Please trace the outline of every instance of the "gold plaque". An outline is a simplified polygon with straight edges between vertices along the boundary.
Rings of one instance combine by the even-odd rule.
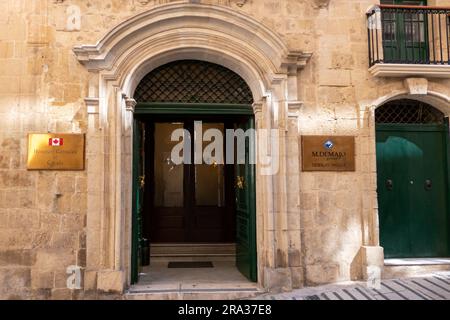
[[[302,167],[303,171],[355,171],[355,138],[352,136],[302,136]]]
[[[28,157],[27,166],[29,170],[84,170],[85,160],[85,134],[29,134],[28,153]]]

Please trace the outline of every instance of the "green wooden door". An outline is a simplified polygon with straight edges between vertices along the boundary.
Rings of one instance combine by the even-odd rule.
[[[384,248],[386,258],[403,257],[438,257],[448,256],[449,252],[448,223],[448,198],[446,144],[447,127],[443,125],[398,125],[378,124],[377,129],[377,161],[378,181],[377,185],[379,208],[380,243]]]
[[[133,195],[132,202],[133,200],[132,223],[132,254],[131,277],[132,284],[137,283],[139,278],[139,274],[141,266],[142,245],[142,215],[144,195],[145,173],[144,175],[145,170],[144,165],[145,161],[144,156],[144,146],[145,126],[140,120],[135,120],[133,127],[133,187]]]
[[[253,143],[250,143],[250,139],[246,139],[245,148],[245,163],[240,163],[239,156],[235,166],[236,213],[236,262],[238,270],[250,280],[256,282],[257,278],[256,234],[256,205],[255,168],[254,161],[251,161],[251,154],[254,155],[255,147]],[[247,121],[236,127],[246,131],[254,128],[254,119],[252,118]]]
[[[384,62],[397,63],[425,63],[429,60],[427,25],[427,16],[421,13],[414,13],[402,11],[393,12],[384,10],[382,13],[383,37],[383,46]],[[382,0],[381,4],[410,5],[422,6],[427,5],[427,0]]]

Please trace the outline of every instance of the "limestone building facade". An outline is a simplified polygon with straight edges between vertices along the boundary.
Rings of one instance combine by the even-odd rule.
[[[385,277],[446,267],[439,265],[387,265],[387,258],[446,258],[450,248],[449,144],[448,119],[450,112],[450,68],[449,64],[450,0],[405,1],[347,0],[54,0],[5,0],[0,2],[0,298],[7,299],[99,299],[108,295],[128,299],[140,281],[133,273],[139,272],[140,239],[136,240],[136,178],[136,119],[152,119],[151,102],[137,99],[137,92],[148,75],[166,66],[183,61],[196,61],[228,70],[245,82],[251,94],[250,112],[256,129],[273,129],[278,133],[276,143],[279,148],[279,168],[274,175],[264,174],[264,165],[256,164],[253,189],[254,217],[248,230],[254,230],[254,276],[251,280],[257,291],[286,291],[306,286],[376,277],[378,270]],[[27,170],[29,133],[85,134],[85,170]],[[302,136],[355,136],[355,171],[306,171],[302,169]],[[391,131],[408,133],[396,135],[420,149],[421,161],[414,162],[403,144],[388,147],[384,134]],[[424,229],[417,227],[424,224],[410,208],[419,206],[414,198],[427,205],[421,210],[438,221]],[[204,293],[187,290],[165,294],[166,298],[206,297]],[[398,178],[420,186],[416,191],[404,187],[390,198],[388,191],[397,192]],[[392,168],[400,159],[406,168],[412,167],[403,176]],[[430,167],[442,169],[416,178],[407,176],[413,172],[425,172]],[[218,290],[210,294],[220,298],[234,297]],[[396,228],[411,220],[411,232]],[[433,247],[422,247],[415,239],[437,244]],[[387,148],[401,150],[389,159]],[[435,149],[426,149],[431,140],[437,142]],[[406,120],[396,120],[409,112],[414,113]],[[427,239],[428,232],[438,234],[439,238]],[[143,292],[139,297],[148,298],[153,294]],[[395,216],[410,209],[407,216]],[[166,114],[160,107],[159,116]]]

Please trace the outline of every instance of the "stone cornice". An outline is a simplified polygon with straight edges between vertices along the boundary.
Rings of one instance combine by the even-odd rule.
[[[232,0],[224,4],[228,5],[232,5],[231,4],[233,1],[238,7],[242,7],[249,1],[247,0]],[[150,0],[138,0],[138,2],[142,5],[146,5],[150,3]],[[63,3],[65,0],[53,0],[53,2],[57,4],[59,3]],[[165,0],[167,4],[170,0]]]
[[[432,65],[410,64],[383,64],[379,63],[381,64],[376,64],[369,69],[369,71],[373,76],[382,77],[414,77],[437,78],[450,78],[450,65]]]

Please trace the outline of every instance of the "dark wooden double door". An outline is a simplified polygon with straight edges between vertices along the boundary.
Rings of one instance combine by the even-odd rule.
[[[235,204],[234,181],[234,166],[221,163],[216,161],[209,164],[203,162],[203,148],[212,142],[207,140],[201,144],[202,148],[200,152],[202,164],[196,164],[194,155],[196,146],[194,142],[194,127],[201,125],[202,132],[211,129],[217,130],[225,135],[225,130],[235,125],[232,119],[222,120],[210,117],[201,119],[184,117],[182,118],[160,119],[146,122],[146,178],[147,182],[143,221],[144,225],[144,233],[152,243],[235,243]],[[176,130],[185,130],[184,142],[190,141],[191,163],[175,164],[172,158],[172,149],[182,141],[171,141],[172,133]]]
[[[139,116],[134,122],[133,173],[132,274],[132,282],[136,284],[142,261],[145,243],[223,243],[236,243],[236,265],[239,271],[251,281],[257,281],[256,230],[256,196],[255,163],[250,158],[255,152],[255,145],[250,143],[254,138],[254,132],[249,135],[253,138],[245,140],[245,161],[240,160],[230,164],[213,161],[206,162],[207,152],[201,164],[196,164],[194,155],[195,141],[194,126],[201,120],[203,132],[209,129],[224,133],[228,128],[247,132],[254,127],[254,119],[251,115],[202,116],[180,115],[160,116],[152,114]],[[172,133],[182,130],[184,138],[191,136],[190,149],[192,163],[178,163],[171,154],[180,140],[172,141]],[[227,136],[223,133],[223,157],[227,160]],[[201,146],[205,151],[214,138],[209,141],[202,142]],[[231,156],[236,158],[236,152]]]

